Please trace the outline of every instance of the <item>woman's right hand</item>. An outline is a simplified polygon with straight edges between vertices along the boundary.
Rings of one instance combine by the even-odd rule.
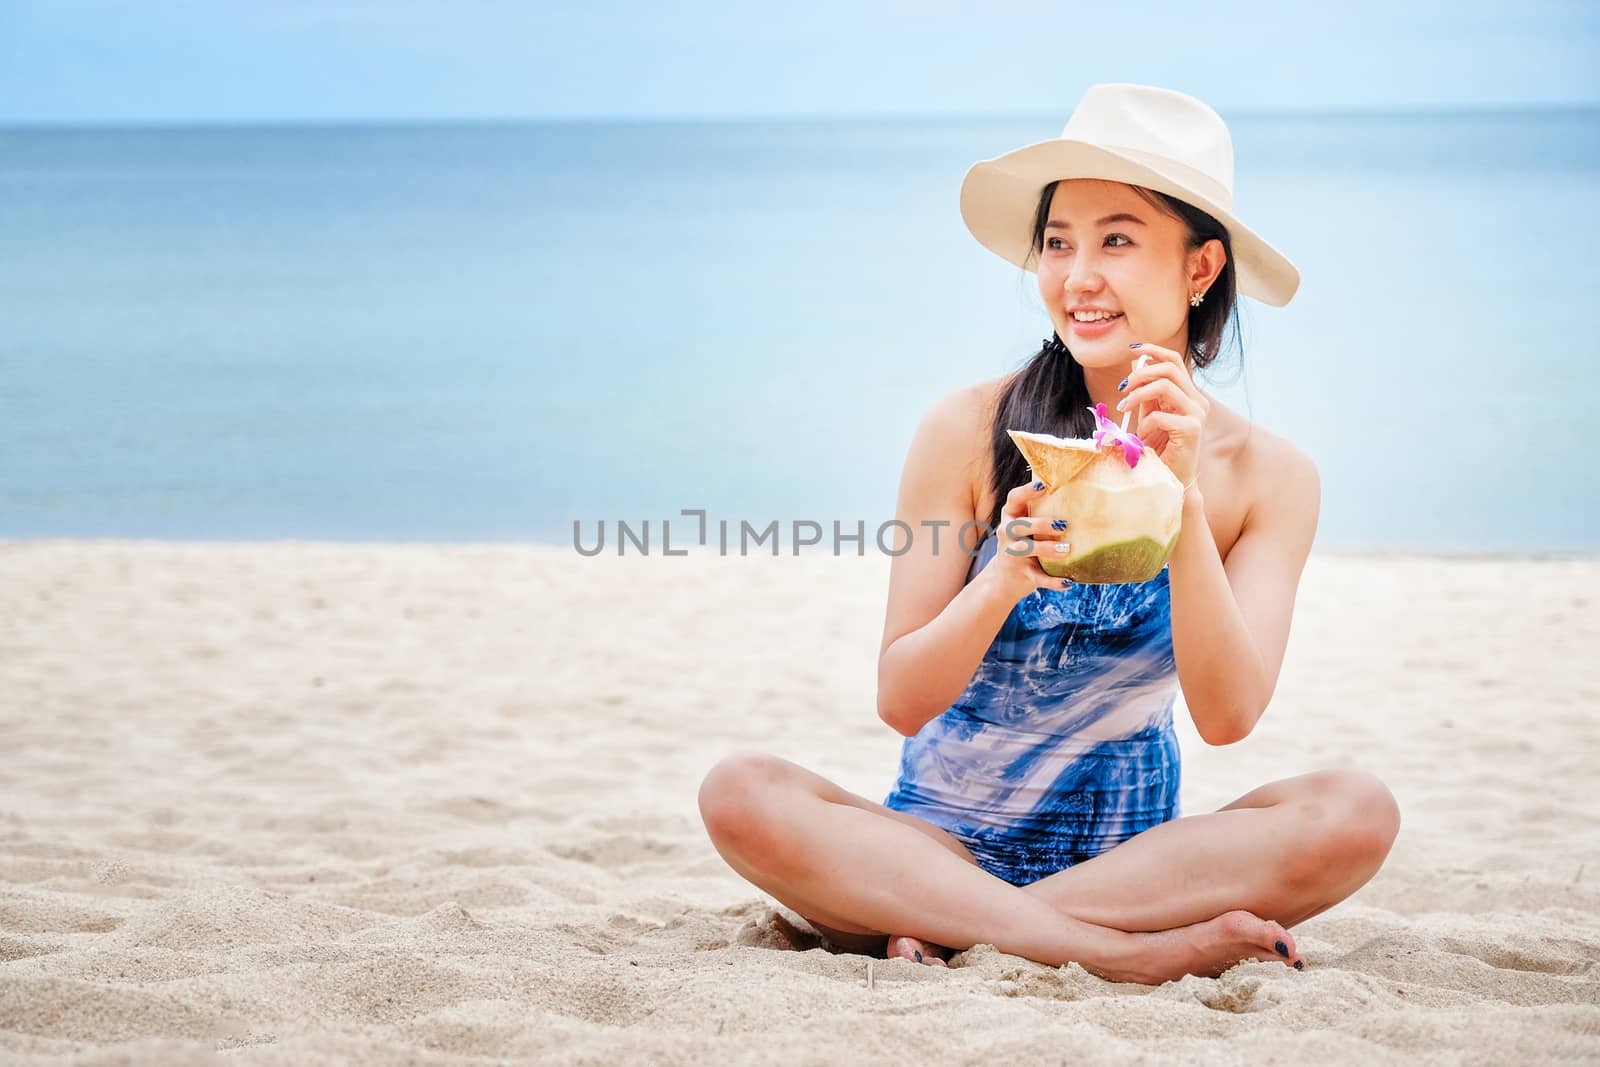
[[[1062,589],[1074,584],[1068,579],[1054,578],[1044,572],[1037,557],[1061,555],[1069,546],[1068,537],[1069,519],[1036,517],[1029,514],[1032,504],[1044,495],[1044,483],[1035,481],[1014,488],[1009,492],[1001,512],[995,555],[984,571],[994,571],[995,579],[1014,592],[1017,600],[1037,589]]]

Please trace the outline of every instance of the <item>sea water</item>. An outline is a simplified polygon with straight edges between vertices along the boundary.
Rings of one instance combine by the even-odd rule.
[[[951,119],[27,129],[0,130],[0,537],[305,538],[572,543],[574,524],[652,521],[703,508],[711,521],[866,526],[893,519],[897,482],[916,421],[940,393],[1015,369],[1050,331],[1033,277],[979,247],[960,221],[956,192],[970,163],[1058,133],[1060,116]],[[1243,354],[1231,351],[1201,382],[1223,402],[1298,445],[1317,462],[1324,488],[1318,548],[1456,552],[1596,550],[1595,368],[1600,111],[1227,116],[1236,141],[1238,214],[1302,270],[1302,289],[1285,309],[1242,300]]]

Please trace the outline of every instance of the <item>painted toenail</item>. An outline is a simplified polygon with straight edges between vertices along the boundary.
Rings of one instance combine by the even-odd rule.
[[[1303,960],[1296,960],[1293,965],[1295,969],[1299,970],[1303,970]]]
[[[1275,941],[1275,949],[1282,956],[1287,957],[1289,954],[1286,944],[1281,940]]]
[[[919,951],[914,951],[915,960],[920,963],[923,962],[923,954]]]

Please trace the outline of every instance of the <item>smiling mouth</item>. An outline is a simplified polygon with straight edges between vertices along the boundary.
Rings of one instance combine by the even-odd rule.
[[[1107,326],[1123,318],[1123,313],[1118,313],[1110,317],[1093,320],[1081,320],[1069,315],[1069,321],[1074,327],[1094,329]]]

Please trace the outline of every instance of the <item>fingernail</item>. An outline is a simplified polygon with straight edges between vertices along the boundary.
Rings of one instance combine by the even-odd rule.
[[[1281,955],[1287,957],[1289,954],[1286,944],[1281,940],[1275,941],[1275,950]]]
[[[1044,488],[1044,483],[1041,481],[1035,481],[1033,484],[1033,489],[1039,490]]]
[[[1142,343],[1133,343],[1128,346],[1131,348],[1137,348],[1142,347]]]
[[[1062,579],[1061,584],[1063,588],[1069,588],[1072,584],[1070,580],[1066,579]]]
[[[1126,403],[1126,399],[1122,400],[1116,406],[1116,410],[1121,411],[1125,409]]]
[[[1128,379],[1124,378],[1117,387],[1117,391],[1123,391],[1128,384]]]
[[[1064,554],[1070,551],[1070,545],[1066,543],[1057,543],[1054,550],[1059,554]]]
[[[923,961],[923,954],[919,951],[914,951],[915,960],[920,963]]]
[[[1052,521],[1052,527],[1056,530],[1066,530],[1068,523],[1064,520],[1058,519]]]
[[[1303,970],[1303,960],[1298,960],[1293,963],[1293,967],[1298,970]]]

